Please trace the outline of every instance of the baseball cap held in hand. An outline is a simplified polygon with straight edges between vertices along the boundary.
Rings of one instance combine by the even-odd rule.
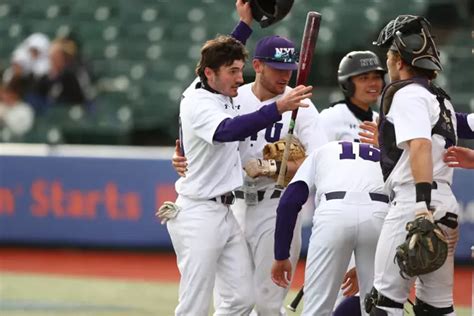
[[[298,55],[294,45],[291,41],[283,37],[274,35],[262,38],[256,45],[254,58],[264,61],[268,65],[273,68],[283,70],[296,70],[298,66]]]

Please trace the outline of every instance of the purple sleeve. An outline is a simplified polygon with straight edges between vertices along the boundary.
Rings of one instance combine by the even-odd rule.
[[[245,22],[241,21],[240,21],[234,29],[232,33],[231,32],[231,36],[238,40],[243,44],[245,45],[247,40],[250,36],[252,34],[252,30]]]
[[[474,132],[470,127],[468,123],[467,118],[468,114],[464,113],[456,112],[457,126],[457,134],[459,138],[466,139],[474,139]]]
[[[268,105],[263,106],[257,111],[247,114],[238,116],[231,119],[229,118],[222,121],[218,126],[214,134],[213,140],[219,142],[231,142],[241,140],[254,134],[272,124],[278,121],[282,118],[277,109],[275,102]]]
[[[277,209],[277,213],[275,233],[274,256],[276,260],[284,260],[290,258],[290,247],[298,214],[309,195],[309,189],[306,183],[302,181],[297,181],[289,185],[281,198]]]

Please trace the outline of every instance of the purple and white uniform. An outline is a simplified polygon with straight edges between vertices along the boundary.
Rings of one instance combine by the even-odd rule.
[[[442,267],[435,271],[416,278],[401,278],[399,266],[393,261],[396,251],[396,247],[404,242],[406,237],[405,223],[415,219],[415,208],[416,198],[415,181],[411,170],[409,141],[416,139],[425,139],[430,141],[432,149],[433,181],[431,196],[431,205],[435,210],[433,215],[436,220],[445,216],[447,212],[458,214],[458,204],[451,188],[453,176],[453,169],[447,166],[443,161],[443,155],[450,139],[437,133],[432,132],[439,121],[446,122],[443,126],[448,126],[454,137],[457,126],[454,108],[449,100],[445,99],[442,107],[437,95],[428,90],[421,81],[406,85],[395,92],[391,106],[386,116],[381,121],[382,128],[387,124],[393,124],[394,136],[394,143],[400,151],[400,155],[396,161],[384,155],[384,146],[390,146],[391,141],[381,145],[382,153],[382,169],[390,171],[383,175],[386,177],[385,187],[392,197],[391,205],[382,229],[376,253],[374,281],[374,286],[380,294],[385,296],[397,303],[402,304],[406,302],[412,285],[416,282],[416,297],[426,303],[436,308],[450,308],[453,303],[452,291],[454,262],[453,253],[448,254],[448,258]],[[403,316],[403,309],[383,306],[377,307],[385,310],[389,316]],[[444,225],[440,225],[447,235],[452,234],[451,229]],[[445,315],[455,315],[455,312],[446,312]]]
[[[274,235],[276,216],[275,210],[280,199],[280,192],[275,190],[276,181],[272,178],[262,176],[254,180],[258,192],[259,200],[257,205],[247,205],[243,197],[245,188],[238,189],[236,193],[237,199],[231,207],[243,231],[253,264],[253,276],[256,302],[255,311],[257,315],[264,316],[286,315],[286,310],[282,305],[289,289],[284,289],[275,285],[270,278],[273,259]],[[291,112],[284,112],[281,120],[269,125],[264,129],[252,135],[239,143],[239,151],[243,165],[250,159],[255,158],[262,159],[264,146],[286,137],[289,127]],[[294,134],[301,142],[308,154],[328,142],[325,133],[318,125],[318,111],[310,100],[304,100],[303,102],[310,104],[309,108],[300,108],[296,120]],[[234,104],[239,107],[242,114],[254,112],[264,104],[272,103],[279,99],[282,95],[277,96],[271,99],[261,102],[252,91],[253,82],[239,88],[238,95],[234,100]],[[294,268],[299,258],[301,243],[301,225],[299,221],[295,228],[295,237],[292,244],[291,257]],[[293,89],[287,86],[285,94]]]
[[[181,209],[177,217],[168,221],[167,226],[177,257],[178,266],[181,276],[179,294],[179,303],[175,311],[175,315],[185,315],[208,316],[214,285],[220,293],[221,302],[216,308],[215,315],[249,315],[254,305],[252,266],[248,250],[240,228],[229,206],[233,191],[242,185],[242,167],[238,149],[238,140],[252,135],[281,119],[274,102],[262,107],[257,112],[241,115],[232,98],[219,94],[196,80],[184,91],[180,106],[181,138],[182,146],[189,163],[187,175],[176,182],[176,189],[178,196],[176,203]],[[242,22],[236,30],[246,26]]]
[[[345,273],[352,254],[354,252],[359,282],[360,294],[364,295],[370,291],[373,281],[373,266],[376,246],[380,230],[388,208],[388,196],[384,194],[382,173],[379,165],[380,153],[378,149],[370,145],[344,141],[331,142],[313,152],[300,167],[278,205],[275,235],[275,260],[283,260],[289,258],[290,247],[293,236],[293,228],[296,222],[297,214],[308,197],[308,191],[316,189],[315,203],[317,207],[314,214],[312,232],[309,245],[305,276],[305,297],[303,315],[331,315]],[[361,314],[366,315],[362,305]]]

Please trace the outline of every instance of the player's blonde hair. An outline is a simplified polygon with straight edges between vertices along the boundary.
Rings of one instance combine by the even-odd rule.
[[[206,42],[201,49],[201,57],[196,67],[196,74],[200,77],[203,82],[207,81],[204,71],[207,66],[215,71],[216,71],[223,65],[227,66],[232,64],[236,60],[241,60],[245,62],[248,56],[248,53],[245,47],[241,42],[229,35],[220,35],[215,38]]]

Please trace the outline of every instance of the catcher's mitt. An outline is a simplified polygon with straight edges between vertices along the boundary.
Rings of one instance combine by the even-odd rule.
[[[283,158],[286,142],[285,138],[273,143],[266,144],[263,150],[263,158],[267,160],[272,159],[278,162],[281,162]],[[288,158],[288,161],[296,161],[305,157],[306,156],[304,147],[296,137],[292,137],[292,142],[290,145],[290,150]],[[287,186],[290,181],[292,177],[286,176],[284,185]],[[276,180],[278,177],[278,173],[272,177]]]
[[[448,251],[447,241],[443,232],[436,222],[427,216],[418,217],[414,220],[407,223],[406,228],[408,232],[405,242],[398,246],[396,250],[395,260],[400,268],[400,273],[403,278],[416,276],[426,274],[434,271],[440,268],[444,263],[447,257]]]

